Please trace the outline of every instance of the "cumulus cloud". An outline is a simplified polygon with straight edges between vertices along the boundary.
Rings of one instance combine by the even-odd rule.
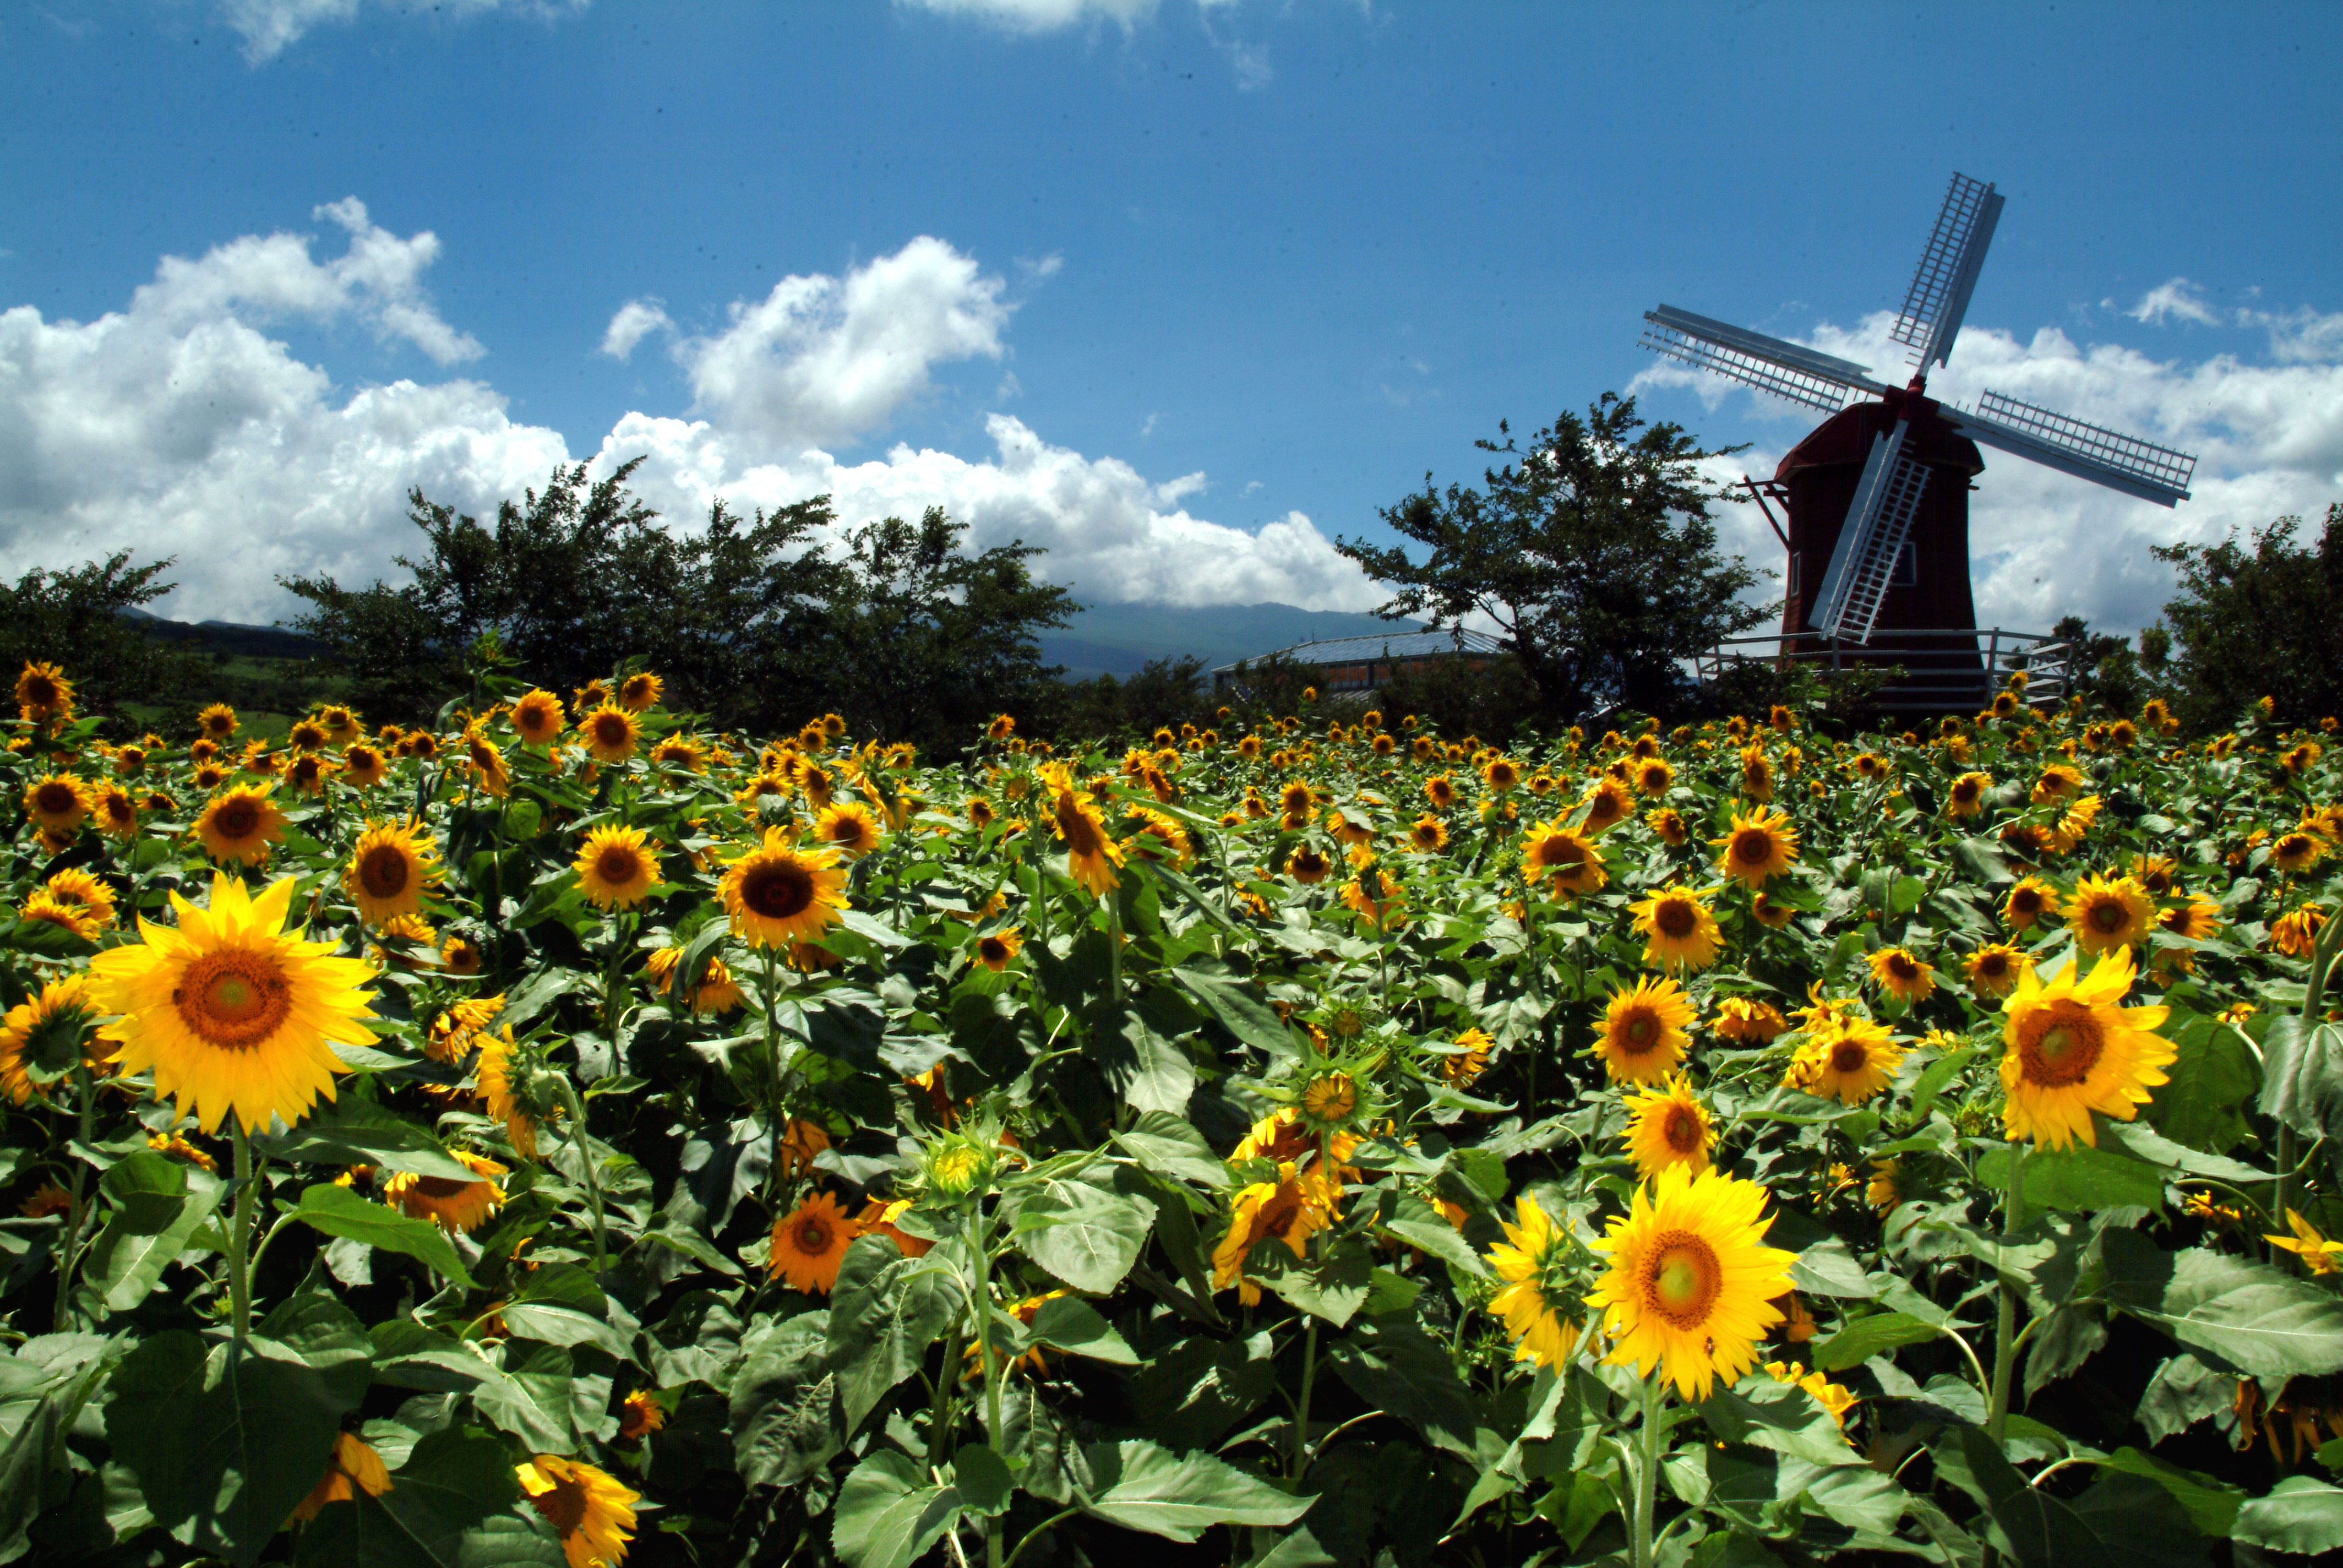
[[[1970,503],[1972,569],[1980,621],[2024,630],[2045,630],[2062,615],[2074,612],[2106,628],[2127,632],[2156,619],[2171,589],[2171,575],[2149,552],[2154,544],[2217,542],[2233,529],[2244,533],[2285,514],[2317,516],[2343,492],[2343,316],[2304,311],[2286,318],[2290,350],[2258,365],[2227,353],[2199,360],[2163,359],[2121,345],[2079,343],[2054,327],[2026,337],[1971,324],[1963,332],[1951,363],[1930,378],[1931,395],[1972,406],[1985,388],[2197,455],[2191,498],[2168,510],[1990,448]],[[1714,409],[1730,397],[1750,412],[1797,423],[1798,432],[1716,466],[1717,477],[1768,474],[1807,422],[1805,412],[1687,370],[1656,366],[1633,385],[1690,387]],[[1875,367],[1884,378],[1902,377],[1906,350],[1887,337],[1894,317],[1883,311],[1850,329],[1825,324],[1804,340],[1820,351]],[[1778,566],[1781,548],[1753,508],[1735,508],[1728,543],[1765,566]]]
[[[262,330],[270,322],[356,320],[445,361],[478,354],[479,346],[434,316],[419,287],[437,241],[385,234],[353,199],[320,210],[351,234],[348,255],[320,262],[297,236],[246,236],[192,261],[167,257],[125,309],[86,323],[46,320],[31,306],[0,312],[0,574],[63,564],[130,545],[143,556],[176,555],[178,590],[161,608],[181,618],[269,621],[297,608],[275,579],[322,571],[356,582],[394,573],[391,557],[412,545],[407,490],[482,515],[577,457],[559,431],[512,422],[501,394],[475,379],[344,388]],[[642,455],[634,483],[675,528],[693,527],[719,495],[743,508],[832,494],[843,527],[939,505],[968,523],[978,548],[1021,538],[1047,548],[1039,568],[1093,602],[1285,602],[1320,608],[1364,608],[1382,598],[1300,512],[1247,532],[1192,512],[1203,475],[1152,481],[1124,460],[1057,447],[1018,419],[996,413],[986,424],[990,452],[969,457],[903,445],[863,461],[839,457],[820,443],[876,427],[929,387],[929,367],[951,357],[998,357],[1005,351],[1000,284],[940,241],[921,238],[840,278],[793,277],[763,300],[735,307],[728,331],[673,346],[693,377],[700,417],[630,412],[588,453],[601,471]],[[666,322],[655,300],[622,307],[603,337],[606,350],[630,349]]]
[[[673,331],[672,324],[659,302],[655,299],[630,300],[615,313],[606,330],[599,352],[625,362],[643,337],[655,330]]]
[[[2133,319],[2161,326],[2171,318],[2203,325],[2217,325],[2222,318],[2202,300],[2197,286],[2186,277],[2176,276],[2147,293],[2127,313]]]
[[[781,447],[836,442],[878,428],[900,405],[930,390],[932,366],[976,357],[1001,359],[1011,307],[1001,301],[1005,283],[940,239],[920,236],[896,253],[852,270],[842,279],[823,275],[785,276],[762,301],[733,303],[729,328],[710,337],[679,339],[673,352],[688,372],[699,407],[725,427]]]
[[[243,37],[246,60],[256,65],[270,60],[319,25],[351,23],[367,0],[220,0],[218,10],[222,21]],[[458,18],[499,10],[544,18],[584,9],[590,0],[439,0],[432,11]],[[398,8],[403,14],[413,8],[402,4]]]

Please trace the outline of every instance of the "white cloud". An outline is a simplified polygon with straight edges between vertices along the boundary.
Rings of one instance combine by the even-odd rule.
[[[727,429],[754,434],[779,447],[821,444],[861,435],[882,425],[896,407],[930,389],[930,368],[936,364],[976,357],[1001,359],[1011,307],[1001,303],[1002,279],[981,275],[976,262],[937,238],[920,236],[892,256],[881,256],[840,279],[822,275],[785,276],[761,302],[734,302],[729,328],[712,337],[680,339],[673,353],[689,372],[699,405]]]
[[[296,236],[243,237],[193,261],[167,257],[125,309],[86,323],[46,320],[31,306],[0,312],[0,573],[11,575],[132,546],[142,558],[176,554],[178,591],[159,608],[180,618],[269,621],[297,608],[275,578],[324,571],[352,582],[396,573],[390,558],[416,542],[406,515],[408,488],[481,516],[574,457],[560,432],[511,422],[500,393],[472,379],[344,388],[261,330],[266,322],[355,320],[451,357],[478,347],[430,313],[418,285],[437,247],[428,234],[400,239],[371,226],[354,200],[324,210],[352,232],[351,256],[320,264]],[[675,527],[692,527],[714,498],[769,507],[830,492],[846,526],[939,505],[970,524],[978,548],[1019,538],[1047,548],[1039,569],[1093,601],[1289,602],[1313,608],[1364,608],[1382,598],[1300,512],[1250,532],[1195,516],[1187,504],[1206,484],[1201,474],[1154,484],[1126,462],[1051,446],[1020,420],[997,413],[986,423],[991,452],[974,457],[901,446],[867,461],[841,460],[815,438],[876,427],[928,386],[927,367],[946,357],[1004,353],[999,285],[940,241],[918,240],[843,278],[793,278],[711,340],[679,345],[707,410],[697,420],[629,413],[590,452],[600,467],[648,455],[634,482]],[[643,299],[614,319],[603,343],[612,348],[658,328],[657,305]]]
[[[1052,32],[1091,21],[1107,20],[1128,27],[1153,14],[1158,0],[898,0],[910,8],[977,19],[1012,31],[1030,33]]]
[[[2127,314],[2134,319],[2159,326],[2172,318],[2207,326],[2220,324],[2221,317],[2199,297],[2198,286],[2184,276],[2176,276],[2148,292]]]
[[[615,313],[606,330],[599,352],[622,361],[627,360],[641,339],[654,330],[673,331],[673,326],[658,299],[644,298],[628,301]]]
[[[367,0],[221,0],[217,9],[223,22],[244,37],[246,60],[255,65],[266,62],[321,24],[348,24],[357,17]],[[584,9],[590,0],[438,0],[432,11],[455,18],[501,10],[545,19]],[[402,14],[414,7],[399,5]]]
[[[2234,528],[2242,534],[2288,513],[2317,517],[2343,489],[2343,317],[2304,310],[2285,317],[2291,352],[2265,366],[2224,354],[2196,361],[2157,358],[2115,344],[2079,345],[2057,329],[2040,329],[2029,339],[1973,325],[1964,330],[1950,365],[1930,378],[1931,396],[1972,405],[1985,388],[2198,456],[2191,498],[2168,510],[1989,448],[1970,506],[1973,581],[1981,624],[2038,631],[2071,611],[2107,629],[2127,632],[2156,619],[2171,590],[2170,572],[2149,553],[2155,544],[2217,542]],[[1906,351],[1887,337],[1893,316],[1880,312],[1850,331],[1825,324],[1803,340],[1824,352],[1875,367],[1883,378],[1901,378]],[[1782,550],[1753,508],[1735,508],[1727,544],[1763,566],[1778,567]],[[1664,366],[1640,375],[1631,387],[1691,387],[1713,410],[1736,389],[1718,378]],[[1713,467],[1718,477],[1768,474],[1797,434]],[[1805,427],[1807,411],[1751,394],[1735,407]]]

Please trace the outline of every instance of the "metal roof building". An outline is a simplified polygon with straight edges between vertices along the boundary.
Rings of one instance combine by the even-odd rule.
[[[1459,628],[1441,630],[1395,631],[1390,635],[1342,638],[1304,643],[1257,656],[1247,664],[1274,658],[1316,667],[1322,672],[1324,689],[1331,693],[1369,690],[1389,678],[1400,668],[1437,658],[1463,657],[1477,666],[1504,651],[1501,640],[1488,634]],[[1228,689],[1241,665],[1232,664],[1212,670],[1215,691]]]

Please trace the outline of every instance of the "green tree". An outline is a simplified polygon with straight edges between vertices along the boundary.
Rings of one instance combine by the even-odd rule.
[[[2297,542],[2304,519],[2290,515],[2254,532],[2248,547],[2232,534],[2217,545],[2158,547],[2155,555],[2176,567],[2179,592],[2164,608],[2175,649],[2171,661],[2177,698],[2176,711],[2185,726],[2201,731],[2230,725],[2242,709],[2264,696],[2273,697],[2279,719],[2298,724],[2343,712],[2343,503],[2329,505],[2316,541]]]
[[[1584,418],[1567,412],[1518,446],[1503,421],[1498,440],[1475,445],[1506,460],[1483,474],[1483,488],[1426,487],[1381,513],[1385,523],[1424,553],[1345,538],[1336,548],[1398,592],[1376,613],[1450,623],[1475,615],[1495,622],[1550,719],[1568,719],[1609,702],[1661,712],[1677,706],[1687,683],[1679,664],[1719,639],[1758,624],[1770,612],[1742,598],[1759,577],[1741,558],[1722,555],[1709,506],[1732,498],[1700,477],[1699,462],[1743,448],[1708,449],[1673,422],[1645,426],[1631,398],[1606,392]]]
[[[175,587],[161,577],[175,562],[170,558],[133,566],[126,548],[105,558],[62,569],[34,568],[11,584],[0,581],[0,678],[11,680],[25,663],[38,660],[59,666],[75,686],[77,709],[115,719],[114,729],[136,729],[123,714],[124,704],[168,702],[199,691],[211,666],[199,653],[154,635],[136,612]]]

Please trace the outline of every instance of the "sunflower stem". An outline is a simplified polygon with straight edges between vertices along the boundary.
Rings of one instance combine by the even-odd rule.
[[[588,1195],[594,1227],[594,1251],[595,1271],[598,1276],[608,1268],[607,1236],[604,1205],[588,1132],[584,1103],[576,1088],[564,1074],[560,1079],[560,1091],[570,1113],[570,1140],[580,1167]]]
[[[1002,1403],[1001,1370],[990,1336],[993,1306],[981,1190],[971,1203],[969,1225],[969,1237],[975,1272],[976,1344],[985,1389],[987,1437],[995,1452],[1007,1458]],[[987,1520],[987,1559],[990,1568],[1003,1568],[1006,1516],[997,1513]],[[944,1375],[952,1375],[949,1366]]]
[[[2016,1352],[2016,1290],[2005,1279],[1999,1284],[1996,1322],[1996,1356],[1988,1413],[1987,1432],[1997,1446],[2003,1442],[2008,1410],[2010,1382]],[[2018,1143],[2011,1145],[2012,1157],[2003,1201],[2002,1241],[2006,1251],[2014,1236],[2022,1194],[2022,1173],[2027,1146]]]
[[[237,1184],[229,1256],[229,1278],[231,1302],[231,1332],[238,1343],[248,1338],[251,1301],[249,1246],[257,1197],[253,1159],[247,1132],[240,1118],[234,1121],[235,1168]]]
[[[55,1332],[65,1332],[70,1300],[70,1282],[86,1216],[86,1165],[77,1158],[74,1162],[67,1233],[58,1253],[58,1280],[52,1323]],[[80,1143],[85,1147],[91,1142],[93,1129],[94,1075],[85,1060],[76,1066],[77,1113]]]
[[[2343,910],[2327,920],[2313,947],[2299,1019],[2300,1033],[2306,1043],[2321,1020],[2326,983],[2339,946],[2343,946]],[[2274,1231],[2287,1226],[2297,1157],[2295,1128],[2280,1119],[2277,1133],[2276,1178],[2273,1198]],[[2276,1262],[2280,1251],[2271,1242],[2271,1258]]]
[[[1289,1478],[1297,1484],[1306,1473],[1309,1458],[1307,1443],[1310,1411],[1314,1380],[1319,1320],[1312,1314],[1307,1323],[1304,1339],[1302,1372],[1299,1399],[1296,1404],[1289,1470]]]
[[[1642,1420],[1634,1479],[1635,1492],[1632,1543],[1634,1568],[1652,1568],[1654,1554],[1654,1529],[1660,1451],[1662,1439],[1660,1417],[1663,1396],[1660,1371],[1656,1368],[1642,1382]]]

